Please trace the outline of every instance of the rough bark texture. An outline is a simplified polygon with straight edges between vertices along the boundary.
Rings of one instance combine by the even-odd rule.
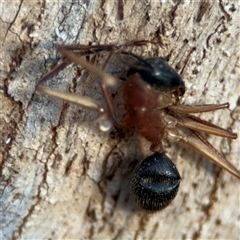
[[[120,19],[121,9],[118,0],[92,1],[22,1],[1,1],[1,113],[0,117],[2,174],[1,189],[1,227],[3,231],[3,239],[19,238],[26,239],[184,239],[207,239],[211,238],[232,239],[239,239],[239,181],[191,149],[182,144],[167,143],[165,150],[177,165],[182,177],[179,193],[171,205],[161,212],[152,214],[139,209],[135,206],[129,191],[129,184],[132,172],[138,161],[150,153],[136,132],[122,136],[101,133],[94,124],[97,115],[78,106],[66,103],[34,92],[36,82],[59,62],[61,56],[56,51],[58,45],[69,44],[119,44],[135,40],[145,39],[154,41],[158,44],[128,49],[142,56],[161,56],[169,58],[169,63],[183,76],[187,89],[183,102],[190,104],[196,104],[230,102],[230,110],[221,110],[200,116],[234,132],[239,132],[240,121],[239,26],[240,7],[239,2],[219,1],[192,2],[174,1],[165,2],[155,1],[123,1],[123,20]],[[71,66],[47,83],[51,88],[74,92],[91,96],[103,102],[100,90],[93,75],[89,75],[78,66]],[[239,169],[239,139],[232,141],[212,136],[206,138],[233,164]],[[116,89],[114,101],[117,108],[123,108],[119,99],[121,87]],[[120,74],[121,70],[118,66],[108,71]]]

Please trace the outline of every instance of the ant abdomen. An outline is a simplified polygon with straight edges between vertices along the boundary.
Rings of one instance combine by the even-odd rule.
[[[168,206],[175,197],[178,191],[181,179],[180,175],[175,165],[168,156],[164,153],[156,153],[141,161],[136,168],[131,182],[131,191],[134,197],[134,199],[137,205],[142,208],[149,211],[158,211]]]

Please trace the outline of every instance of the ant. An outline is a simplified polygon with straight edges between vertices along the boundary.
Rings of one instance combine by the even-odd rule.
[[[121,129],[125,127],[135,126],[139,133],[151,143],[150,150],[154,153],[140,162],[134,171],[133,177],[131,181],[131,191],[137,205],[146,210],[151,211],[157,211],[167,207],[177,194],[181,179],[180,175],[175,165],[171,160],[164,152],[162,142],[163,138],[175,142],[181,141],[192,147],[208,158],[216,164],[236,177],[240,180],[240,172],[224,158],[199,132],[202,132],[232,139],[236,139],[238,135],[193,115],[191,113],[199,113],[213,111],[226,108],[229,108],[229,103],[217,104],[196,105],[192,106],[186,105],[182,105],[180,101],[185,92],[185,84],[181,77],[164,59],[159,57],[143,59],[131,52],[123,51],[123,48],[134,45],[141,46],[151,41],[142,40],[128,43],[119,46],[111,45],[88,46],[84,45],[60,46],[59,50],[65,58],[62,63],[39,81],[36,86],[36,90],[42,93],[50,95],[66,101],[71,102],[98,112],[100,116],[97,120],[99,127],[102,131],[109,131],[113,125],[117,128]],[[91,72],[99,76],[100,86],[107,105],[106,109],[93,99],[89,97],[55,91],[41,85],[50,78],[62,70],[68,65],[73,62],[79,64]],[[121,121],[117,123],[114,109],[112,103],[108,90],[108,86],[114,86],[117,80],[114,76],[106,73],[106,69],[114,54],[119,54],[121,61],[129,66],[127,77],[123,90],[123,98],[126,110],[126,114]],[[106,61],[102,69],[99,68],[85,61],[81,56],[100,53],[104,51],[109,53]],[[129,63],[130,58],[134,63]],[[185,133],[186,129],[190,130]]]

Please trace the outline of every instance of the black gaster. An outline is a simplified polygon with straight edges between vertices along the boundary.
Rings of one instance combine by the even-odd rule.
[[[163,153],[156,153],[141,161],[135,170],[131,183],[131,192],[133,193],[134,199],[137,205],[142,208],[149,211],[158,211],[168,206],[175,197],[178,191],[181,179],[180,175],[175,165],[168,156]]]

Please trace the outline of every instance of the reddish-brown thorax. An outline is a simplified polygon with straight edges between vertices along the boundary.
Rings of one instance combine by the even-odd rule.
[[[157,101],[158,97],[157,93],[152,90],[141,78],[138,74],[130,76],[127,81],[124,87],[124,99],[128,116],[131,122],[138,130],[142,136],[152,143],[151,150],[155,152],[163,152],[162,145],[162,140],[164,136],[165,126],[166,128],[166,123],[160,113],[156,110],[157,106]]]

